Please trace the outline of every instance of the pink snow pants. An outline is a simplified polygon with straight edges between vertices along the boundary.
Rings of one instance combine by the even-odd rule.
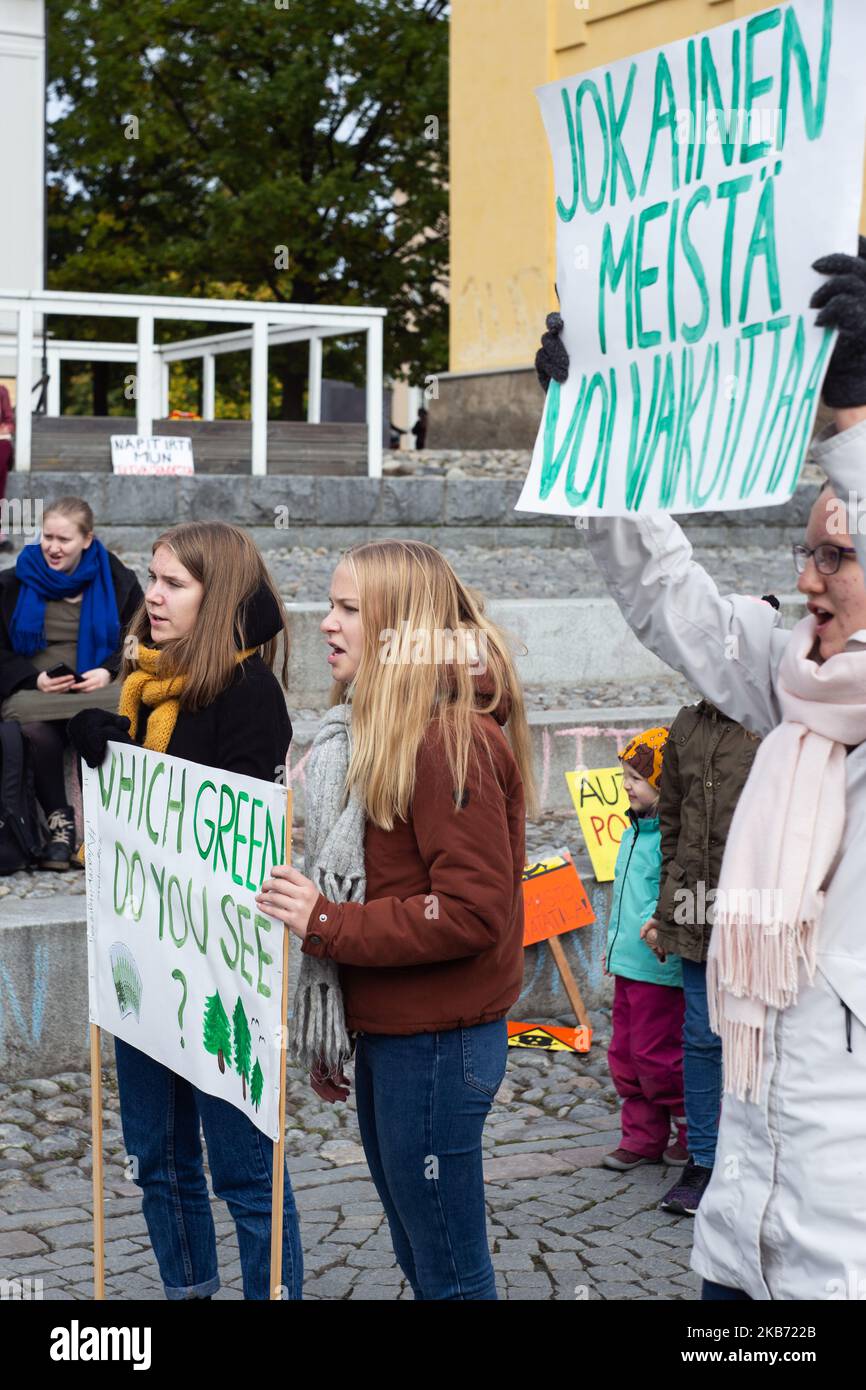
[[[682,1037],[685,995],[681,989],[617,976],[615,980],[612,1039],[608,1056],[610,1070],[617,1092],[624,1099],[621,1113],[622,1147],[647,1158],[658,1159],[670,1142],[671,1122],[676,1126],[678,1142],[687,1148],[687,1136],[684,1112]]]

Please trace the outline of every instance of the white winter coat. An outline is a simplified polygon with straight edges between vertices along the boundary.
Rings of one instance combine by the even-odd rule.
[[[692,1267],[707,1280],[741,1289],[755,1299],[792,1300],[866,1297],[866,742],[847,756],[846,828],[839,856],[827,882],[814,985],[801,972],[798,1002],[785,1010],[768,1010],[764,1038],[763,1084],[757,1104],[724,1095],[716,1164],[696,1217]],[[589,545],[614,597],[638,638],[691,682],[726,714],[763,736],[781,719],[775,688],[778,665],[788,637],[770,606],[739,596],[721,597],[709,575],[692,560],[692,547],[673,518],[657,515],[640,519],[589,519]],[[812,447],[812,457],[827,473],[838,496],[847,504],[850,492],[866,497],[866,422],[838,434],[831,426]],[[866,572],[866,534],[852,538]],[[866,646],[852,641],[848,650],[862,650],[866,701]]]

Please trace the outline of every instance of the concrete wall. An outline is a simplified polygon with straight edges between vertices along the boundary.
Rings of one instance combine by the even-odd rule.
[[[431,401],[427,443],[431,449],[533,449],[543,405],[543,398],[534,369],[442,375],[438,377],[438,397]]]
[[[523,483],[517,479],[422,477],[355,477],[287,475],[200,475],[154,479],[78,472],[13,473],[8,476],[6,498],[11,505],[7,529],[18,535],[16,517],[38,519],[38,507],[63,494],[84,495],[94,510],[99,533],[108,544],[112,536],[148,549],[159,530],[184,521],[222,519],[250,529],[260,547],[346,545],[385,535],[411,536],[453,546],[464,544],[514,545],[525,539],[533,545],[581,545],[581,536],[570,518],[514,511]],[[777,506],[724,513],[707,512],[681,518],[688,535],[699,544],[777,545],[805,527],[815,487],[805,482],[788,502]]]
[[[44,288],[44,148],[45,24],[43,0],[0,0],[0,144],[3,166],[3,194],[0,221],[0,288],[12,290],[40,290]],[[0,378],[15,375],[14,344],[0,345]],[[16,331],[17,315],[1,314],[0,333]]]

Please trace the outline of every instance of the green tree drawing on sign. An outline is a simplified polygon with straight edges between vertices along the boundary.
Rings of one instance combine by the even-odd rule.
[[[252,1102],[256,1109],[258,1109],[261,1101],[263,1086],[263,1074],[257,1058],[252,1072],[250,1084],[250,1097]]]
[[[242,1079],[243,1098],[246,1099],[247,1078],[249,1077],[251,1054],[251,1036],[247,1018],[239,995],[233,1013],[234,1043],[234,1065]]]
[[[204,1046],[207,1051],[217,1055],[220,1072],[224,1074],[226,1058],[231,1063],[231,1039],[230,1024],[218,992],[207,998],[204,1022]]]

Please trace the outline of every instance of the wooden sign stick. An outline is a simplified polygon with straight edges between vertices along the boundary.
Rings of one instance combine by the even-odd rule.
[[[271,1261],[270,1270],[271,1300],[281,1299],[283,1210],[284,1192],[285,1112],[286,1104],[286,1052],[289,954],[291,936],[288,927],[284,927],[279,1071],[280,1084],[278,1141],[274,1144],[272,1186]],[[287,787],[285,851],[285,864],[291,865],[293,795],[292,790]]]
[[[94,1246],[94,1300],[105,1300],[104,1207],[102,1098],[100,1030],[99,1025],[90,1022],[91,1107],[93,1220]]]
[[[591,1024],[578,986],[570,966],[567,960],[559,937],[553,936],[548,939],[548,943],[567,994],[578,1022],[589,1029]]]

